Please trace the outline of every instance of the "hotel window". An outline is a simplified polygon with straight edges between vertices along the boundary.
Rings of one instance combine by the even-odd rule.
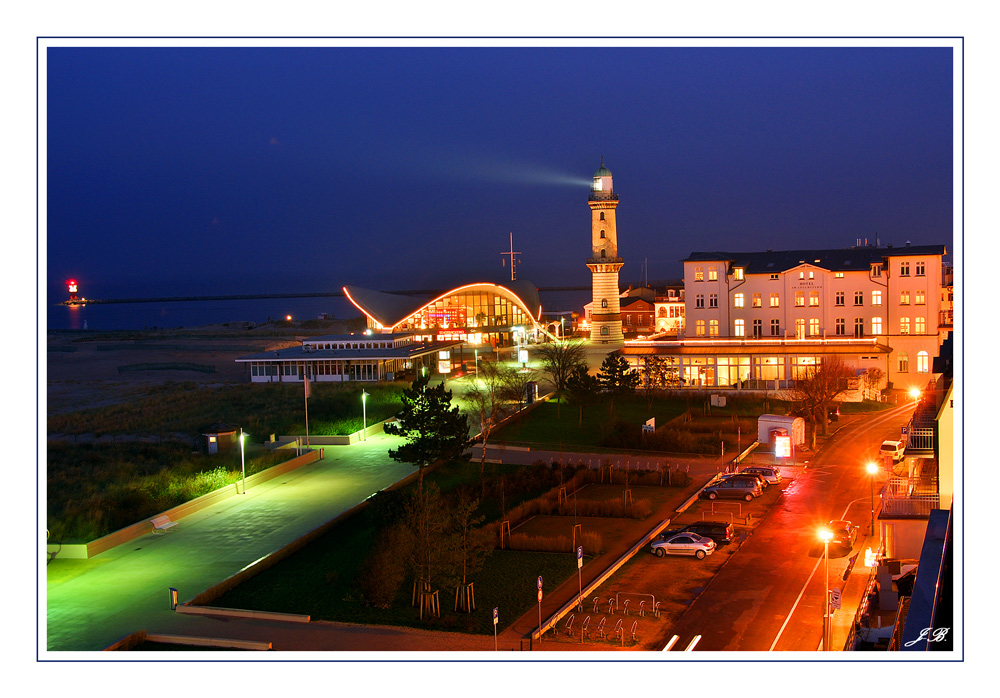
[[[739,308],[744,308],[744,293],[735,293],[734,296],[734,307]]]
[[[697,294],[695,298],[696,308],[704,308],[704,294]]]
[[[900,276],[910,276],[910,267],[909,262],[902,262],[900,265]]]
[[[882,304],[882,292],[879,290],[874,290],[870,293],[872,294],[872,299],[871,304],[874,306],[878,306]]]
[[[779,307],[780,303],[779,302],[779,293],[775,292],[770,293],[769,301],[770,307],[775,308]]]
[[[908,372],[908,352],[899,352],[898,357],[898,372]]]
[[[795,320],[795,339],[805,339],[805,320],[800,318]]]
[[[845,331],[846,325],[845,318],[836,318],[835,323],[835,334],[839,336],[845,335]]]
[[[777,319],[772,319],[770,322],[770,332],[771,336],[780,336],[780,321]]]
[[[796,307],[805,307],[805,296],[804,292],[800,291],[796,291],[795,294],[795,303],[794,301]]]
[[[695,282],[704,280],[704,273],[702,267],[695,267],[694,278]]]
[[[809,319],[809,336],[818,336],[820,333],[820,323],[819,319]]]
[[[762,301],[760,293],[754,293],[752,296],[752,307],[757,308],[762,307]]]
[[[909,305],[910,296],[909,291],[900,291],[900,305]]]
[[[819,302],[819,290],[811,290],[809,297],[809,303],[810,307],[818,307],[820,303]]]
[[[808,279],[814,279],[814,271],[809,271],[808,274]]]
[[[718,278],[717,272],[717,268],[713,266],[709,268],[708,275],[708,281],[716,281]]]
[[[709,321],[709,336],[719,336],[719,321],[714,319]]]
[[[744,269],[737,267],[733,269],[733,275],[735,280],[744,280]]]
[[[753,336],[757,338],[762,337],[762,321],[759,319],[755,319],[753,322]]]
[[[919,316],[915,318],[915,330],[914,330],[916,334],[926,334],[926,321],[925,317]]]
[[[925,373],[929,372],[929,356],[928,352],[924,351],[919,351],[917,357],[917,373]]]
[[[842,272],[835,272],[834,274],[834,278],[844,278],[844,273]]]
[[[696,336],[705,336],[705,320],[696,320]]]
[[[910,334],[910,321],[909,317],[900,317],[900,334]]]
[[[805,278],[805,273],[804,271],[800,271],[799,274],[799,279],[801,280]]]
[[[917,305],[924,305],[926,301],[925,300],[925,292],[922,290],[917,290],[914,295],[915,297],[913,302]]]
[[[864,295],[863,291],[856,291],[854,298],[854,306],[863,306],[863,301]]]
[[[745,321],[742,319],[734,319],[734,336],[741,337],[745,336]]]
[[[845,294],[842,290],[835,293],[835,305],[841,307],[845,305]]]
[[[854,335],[856,338],[860,338],[864,337],[864,318],[855,318],[855,324]]]
[[[925,262],[915,262],[915,276],[925,276]]]
[[[873,317],[871,320],[872,334],[877,335],[882,334],[882,317]]]
[[[718,294],[712,293],[709,298],[709,308],[718,308]]]

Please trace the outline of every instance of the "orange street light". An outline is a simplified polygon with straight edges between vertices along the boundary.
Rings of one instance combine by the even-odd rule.
[[[824,543],[824,551],[826,586],[824,605],[823,645],[823,651],[829,651],[830,609],[829,565],[829,543],[833,536],[833,532],[826,528],[819,530],[819,537]]]

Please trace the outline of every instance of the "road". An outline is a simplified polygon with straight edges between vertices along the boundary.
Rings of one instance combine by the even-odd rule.
[[[674,626],[662,638],[664,643],[675,633],[684,642],[698,634],[702,635],[697,651],[814,651],[821,647],[825,589],[823,547],[815,532],[830,519],[846,518],[862,526],[862,536],[867,532],[871,511],[870,481],[864,466],[875,455],[882,440],[897,435],[914,407],[911,403],[874,416],[852,417],[830,438],[820,452],[784,490],[781,497],[754,532]],[[830,579],[837,580],[844,573],[850,552],[830,550]],[[853,552],[876,545],[861,536]],[[863,552],[851,581],[864,574]]]

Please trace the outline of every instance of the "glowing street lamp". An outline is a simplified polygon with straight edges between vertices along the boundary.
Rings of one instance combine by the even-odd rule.
[[[877,464],[873,462],[867,462],[866,469],[870,476],[871,513],[870,531],[872,536],[874,533],[874,505],[873,482],[875,473],[877,472],[879,468]]]
[[[246,493],[245,463],[244,442],[246,436],[241,426],[239,441],[240,439],[241,460],[242,482],[242,490],[241,495]]]
[[[366,434],[366,398],[369,394],[363,390],[362,393],[363,417],[363,428],[362,432],[364,441],[367,441]]]
[[[819,531],[819,537],[824,543],[825,576],[826,578],[824,604],[823,646],[824,651],[829,651],[830,613],[829,559],[829,543],[833,536],[833,532],[825,528]]]

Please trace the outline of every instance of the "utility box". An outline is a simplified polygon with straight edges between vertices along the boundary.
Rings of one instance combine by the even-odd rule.
[[[792,445],[796,446],[805,443],[805,423],[803,418],[786,415],[765,414],[758,417],[758,441],[763,444],[773,444],[776,435],[790,435]]]
[[[529,381],[526,385],[526,404],[532,404],[537,401],[538,397],[538,387],[537,382],[533,381]]]

